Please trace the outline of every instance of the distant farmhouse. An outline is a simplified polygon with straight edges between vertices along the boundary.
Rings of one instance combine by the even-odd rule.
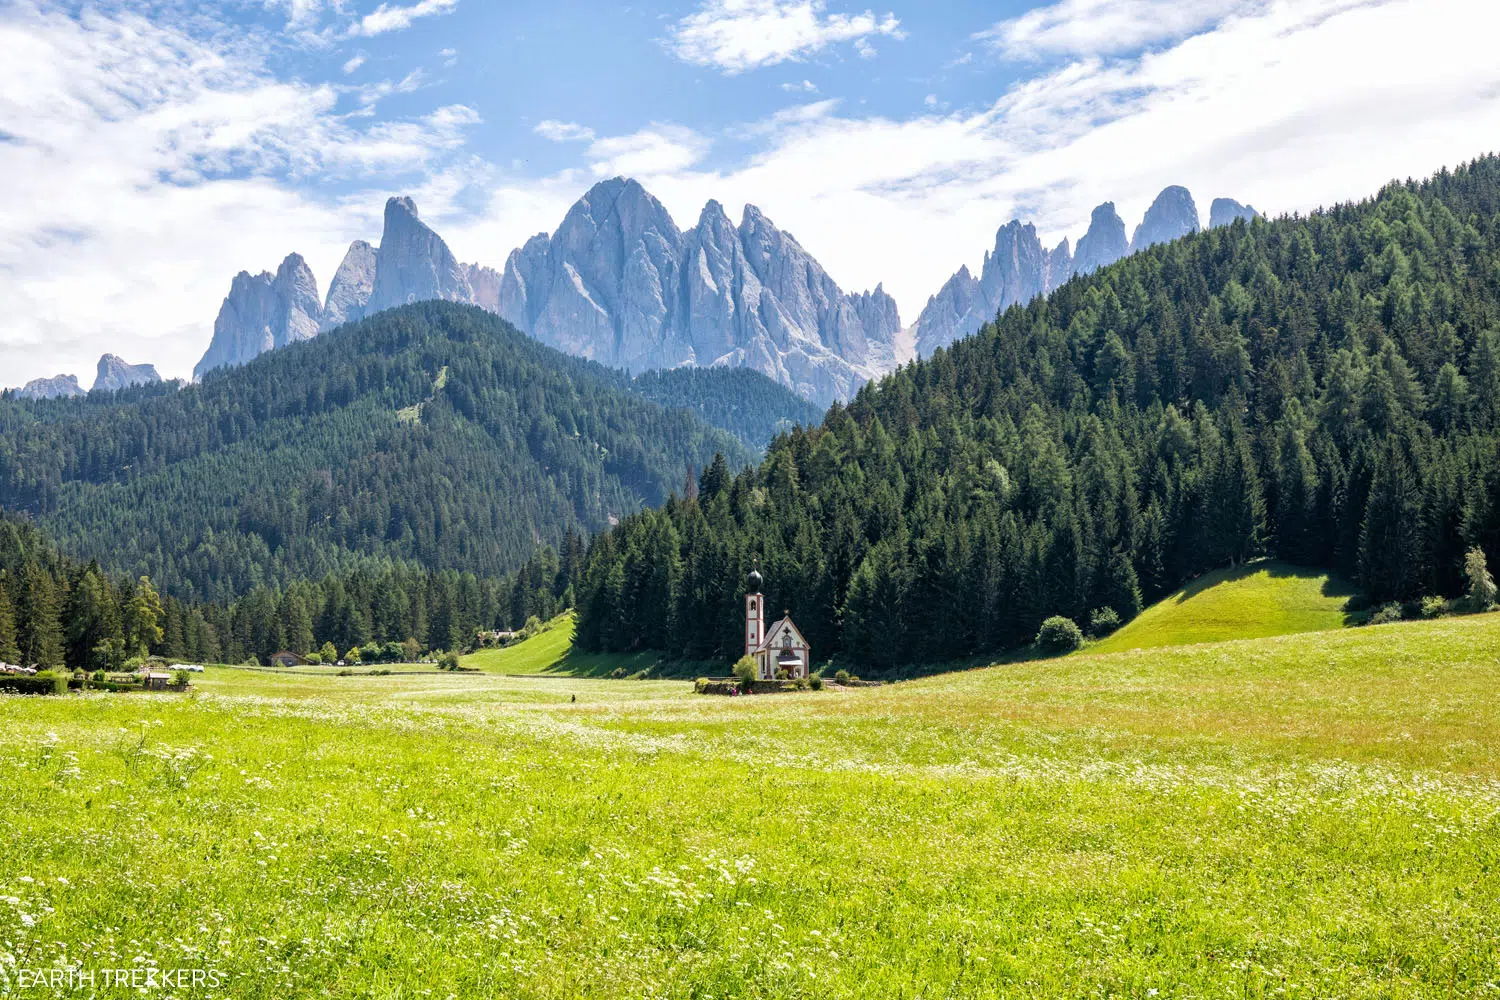
[[[304,658],[297,654],[289,651],[281,651],[270,657],[270,665],[276,667],[293,667],[306,665],[308,661]]]
[[[764,624],[764,610],[765,600],[762,591],[764,580],[758,569],[753,569],[747,579],[746,610],[745,655],[755,658],[758,666],[758,680],[774,680],[783,669],[790,680],[809,677],[810,661],[810,647],[787,613],[767,630]]]

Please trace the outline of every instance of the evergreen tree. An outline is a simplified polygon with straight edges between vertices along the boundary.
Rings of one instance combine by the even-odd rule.
[[[132,655],[147,656],[162,643],[164,633],[161,623],[164,616],[162,603],[148,577],[142,576],[137,582],[134,592],[126,605],[123,617],[124,637],[127,649]]]
[[[3,579],[0,579],[0,662],[18,664],[21,658],[21,653],[17,640],[16,620],[13,606]]]
[[[1393,443],[1382,452],[1376,465],[1360,539],[1360,576],[1371,597],[1376,601],[1403,600],[1416,596],[1421,578],[1421,564],[1418,497],[1410,466],[1400,447]]]
[[[64,665],[64,646],[59,614],[60,610],[56,586],[52,577],[36,561],[28,561],[21,571],[17,612],[17,640],[23,664],[45,667],[60,667]]]

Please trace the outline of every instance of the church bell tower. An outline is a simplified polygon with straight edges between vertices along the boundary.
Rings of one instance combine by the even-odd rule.
[[[762,593],[763,578],[757,569],[752,569],[747,578],[745,637],[745,655],[751,655],[764,639],[764,601]]]

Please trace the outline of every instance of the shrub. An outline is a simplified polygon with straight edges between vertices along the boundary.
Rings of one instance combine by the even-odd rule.
[[[1485,554],[1481,548],[1475,547],[1468,552],[1465,558],[1465,572],[1468,582],[1468,594],[1469,602],[1473,610],[1481,612],[1486,611],[1495,604],[1497,597],[1497,586],[1488,569]]]
[[[695,693],[704,694],[708,686],[711,683],[707,677],[699,677],[694,681]]]
[[[1035,644],[1043,652],[1051,654],[1062,654],[1076,650],[1083,645],[1083,635],[1077,624],[1070,619],[1062,616],[1053,616],[1044,621],[1036,637]]]
[[[1121,622],[1118,614],[1113,607],[1105,607],[1096,609],[1091,613],[1089,623],[1089,635],[1096,639],[1102,639],[1120,628]]]
[[[1401,621],[1403,616],[1401,605],[1396,602],[1390,602],[1378,608],[1370,617],[1368,624],[1373,625],[1381,625]]]
[[[458,654],[452,651],[448,651],[441,654],[438,658],[438,665],[441,670],[450,671],[457,671],[459,668],[459,659]]]
[[[21,694],[38,695],[63,694],[67,692],[69,678],[67,674],[50,671],[42,671],[34,675],[0,675],[0,689]]]
[[[776,680],[787,680],[791,678],[788,670],[784,668],[779,668],[776,673]]]
[[[795,682],[795,688],[798,690],[809,690],[809,682],[808,678],[798,677]]]
[[[369,676],[387,676],[391,674],[390,669],[381,668],[383,669],[376,669],[369,671]]]
[[[822,676],[818,674],[814,674],[807,680],[812,691],[823,691],[824,683]]]
[[[842,686],[848,684],[851,679],[850,673],[844,669],[839,669],[835,675],[835,681]]]
[[[734,665],[732,671],[733,676],[744,684],[751,684],[757,679],[758,671],[758,664],[754,657],[745,654]]]
[[[320,665],[322,661],[320,653],[309,653],[304,658],[309,665]]]
[[[179,669],[173,672],[171,680],[171,684],[175,687],[184,688],[188,687],[190,683],[190,675],[188,671]]]
[[[627,675],[627,671],[622,667],[616,667],[610,674],[610,678],[617,680],[624,679]]]
[[[337,676],[342,677],[354,676],[354,670],[347,668],[342,668],[337,671]]]
[[[101,669],[94,672],[90,678],[93,683],[102,684],[107,681],[107,674]]]
[[[1439,596],[1426,596],[1421,599],[1420,612],[1422,619],[1434,619],[1442,617],[1448,613],[1449,607],[1447,600]]]

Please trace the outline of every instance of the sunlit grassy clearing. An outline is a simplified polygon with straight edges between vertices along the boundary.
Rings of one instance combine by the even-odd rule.
[[[685,683],[472,674],[330,679],[210,669],[196,699],[164,696],[0,700],[7,795],[0,798],[0,897],[0,948],[31,961],[205,963],[231,973],[229,995],[600,997],[1144,996],[1474,996],[1496,979],[1500,789],[1500,617],[1484,617],[1018,664],[875,689],[733,699],[694,697]]]
[[[1116,652],[1125,650],[1265,637],[1342,628],[1349,620],[1345,607],[1355,590],[1323,572],[1272,561],[1261,561],[1241,567],[1205,574],[1184,589],[1146,609],[1141,615],[1093,648],[1096,652]]]
[[[481,650],[462,658],[462,666],[492,673],[516,675],[563,674],[581,677],[607,677],[618,670],[628,676],[644,671],[654,671],[653,676],[659,676],[665,669],[675,676],[682,676],[692,665],[665,661],[661,654],[653,652],[624,655],[590,654],[572,648],[576,619],[574,612],[569,612],[548,623],[545,631],[510,647]],[[715,673],[728,674],[729,664],[703,666]]]
[[[519,675],[553,672],[563,669],[563,661],[570,653],[575,627],[575,616],[571,612],[553,620],[545,631],[513,646],[481,650],[462,658],[462,665],[488,672]]]

